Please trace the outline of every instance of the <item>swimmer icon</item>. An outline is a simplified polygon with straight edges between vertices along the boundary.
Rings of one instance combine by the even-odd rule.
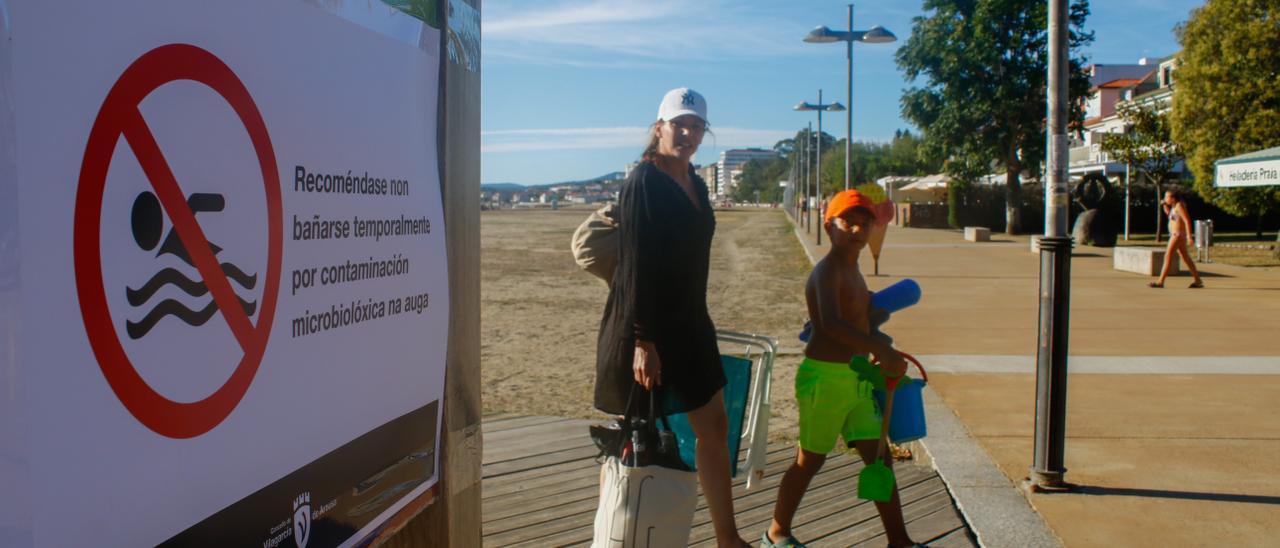
[[[131,215],[132,232],[136,243],[143,250],[150,251],[159,247],[155,255],[157,259],[167,254],[177,258],[191,268],[196,267],[173,226],[161,241],[164,224],[163,210],[159,200],[152,191],[144,191],[138,195],[133,204]],[[172,316],[191,326],[202,326],[219,310],[212,298],[200,310],[193,310],[180,301],[171,298],[163,300],[147,311],[139,321],[126,320],[126,332],[131,339],[139,339],[147,334],[166,316]],[[138,288],[126,287],[126,296],[129,304],[135,307],[143,306],[166,285],[172,285],[194,298],[208,295],[208,286],[202,281],[194,280],[176,268],[164,267]],[[193,214],[219,212],[225,208],[225,199],[221,194],[192,193],[186,201]],[[220,262],[220,268],[227,278],[246,290],[253,290],[257,283],[257,275],[246,274],[241,268],[231,262]],[[248,301],[237,295],[237,300],[247,316],[252,316],[257,308],[257,301]],[[210,242],[210,250],[216,258],[222,248]]]

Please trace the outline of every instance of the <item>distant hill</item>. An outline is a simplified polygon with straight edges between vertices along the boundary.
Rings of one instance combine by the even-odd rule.
[[[522,185],[515,183],[490,183],[481,185],[481,190],[486,191],[517,191],[525,189],[524,185]]]
[[[624,174],[621,170],[585,180],[556,182],[536,185],[522,185],[514,183],[490,183],[481,185],[481,190],[490,192],[497,191],[512,191],[545,189],[554,186],[567,185],[578,186],[605,181],[609,181],[621,178]]]

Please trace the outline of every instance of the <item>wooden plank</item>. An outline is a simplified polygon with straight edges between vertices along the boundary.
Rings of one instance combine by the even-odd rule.
[[[825,501],[829,497],[837,497],[844,493],[852,493],[856,488],[856,475],[863,465],[855,459],[839,455],[833,457],[818,475],[811,481],[804,500],[805,505]],[[757,489],[750,492],[735,492],[735,510],[740,524],[751,525],[762,520],[766,525],[772,518],[772,508],[775,501],[778,487],[785,471],[791,464],[792,460],[788,459],[775,468],[771,468],[763,483]],[[705,503],[699,507],[703,512],[695,516],[695,525],[710,524],[709,515],[705,513]],[[920,477],[911,473],[905,473],[900,479],[904,484]]]
[[[735,492],[735,518],[741,528],[747,530],[762,525],[767,526],[771,520],[778,487],[786,470],[794,460],[789,458],[770,468],[769,473],[758,489],[747,492],[739,490]],[[831,498],[839,497],[843,492],[848,490],[848,477],[837,464],[841,459],[832,459],[831,463],[811,481],[802,508],[810,504],[819,504]],[[691,544],[714,538],[714,531],[704,499],[694,519],[694,531],[691,537]]]
[[[491,464],[484,467],[483,474],[485,479],[537,468],[580,460],[593,458],[598,452],[593,444],[592,446],[557,451],[522,459],[517,459]]]
[[[541,474],[529,477],[542,469],[527,471],[522,474],[510,474],[484,481],[484,500],[486,504],[499,498],[506,503],[513,501],[513,497],[524,498],[530,494],[537,494],[542,497],[554,497],[558,494],[590,484],[598,484],[600,480],[600,465],[593,460],[579,460],[555,466],[561,471],[551,474]]]
[[[524,482],[543,482],[556,480],[566,475],[573,475],[588,474],[587,469],[598,470],[599,465],[593,455],[555,464],[536,467],[515,472],[491,477],[486,476],[484,497],[499,496],[512,493],[510,485]]]
[[[483,503],[486,525],[490,523],[498,524],[515,517],[535,514],[543,510],[555,509],[569,503],[589,498],[594,499],[599,497],[599,484],[595,481],[587,481],[570,490],[565,490],[548,497],[539,497],[536,493],[532,496],[517,497],[513,496],[500,499],[493,499]]]
[[[848,509],[828,514],[821,519],[805,524],[799,529],[803,534],[803,538],[813,541],[821,540],[823,544],[838,544],[843,541],[827,541],[828,537],[852,530],[864,530],[863,536],[873,535],[882,530],[878,510],[872,502],[859,500],[857,504]],[[900,489],[900,497],[903,503],[904,515],[908,520],[911,507],[940,493],[945,493],[945,486],[935,478],[925,478]],[[859,539],[849,539],[845,545],[855,542]]]
[[[588,442],[576,441],[563,444],[544,453],[523,454],[516,452],[504,453],[500,455],[502,459],[491,463],[492,470],[504,466],[519,465],[525,461],[554,457],[555,455],[570,454],[577,455],[574,459],[593,459],[600,453],[596,447]],[[527,470],[527,467],[520,470]]]
[[[549,441],[546,445],[540,446],[534,442],[519,444],[513,444],[507,448],[499,448],[484,451],[482,457],[486,464],[498,464],[552,453],[584,448],[591,448],[594,454],[599,452],[589,437],[576,435],[559,440]]]
[[[526,541],[518,542],[509,546],[590,546],[594,531],[594,513],[578,517],[573,521],[582,523],[572,528],[548,535],[530,539]],[[486,546],[497,546],[499,545],[490,543],[486,540]]]
[[[539,478],[540,483],[559,480],[546,489],[532,489],[508,495],[495,500],[486,499],[483,509],[486,524],[517,515],[547,508],[547,501],[581,500],[583,496],[582,489],[593,489],[592,498],[598,498],[598,468],[593,467],[586,473],[570,477],[563,475]],[[791,456],[786,447],[782,447],[771,456],[776,468],[790,464]],[[544,524],[553,533],[559,530],[579,526],[574,524],[553,526]],[[763,489],[751,492],[756,495],[762,495]],[[745,483],[745,477],[740,482]],[[513,540],[508,537],[503,540]]]
[[[951,500],[943,501],[939,508],[931,513],[914,519],[908,523],[908,530],[913,538],[925,539],[930,543],[937,539],[948,535],[954,532],[966,530],[966,526],[958,511],[954,507]]]
[[[867,520],[851,527],[843,528],[830,535],[817,539],[824,545],[851,546],[861,542],[866,543],[873,540],[875,544],[882,544],[886,542],[883,531],[883,527],[878,518],[871,520]],[[943,490],[934,493],[909,505],[904,506],[903,511],[907,524],[908,530],[913,537],[918,535],[922,538],[936,535],[926,532],[917,532],[914,522],[920,518],[951,506],[950,494]]]
[[[482,542],[483,546],[556,546],[589,545],[599,494],[599,468],[594,459],[596,452],[584,430],[592,421],[573,419],[532,420],[528,417],[504,418],[509,427],[487,438],[483,471],[484,479]],[[794,520],[796,529],[825,545],[844,545],[864,542],[883,543],[883,533],[875,506],[856,498],[856,478],[863,465],[855,455],[839,454],[831,456],[822,472],[815,477]],[[904,505],[904,514],[914,538],[948,539],[952,546],[971,546],[967,529],[934,471],[904,462],[896,467]],[[746,475],[734,480],[735,513],[741,532],[754,542],[771,521],[779,481],[794,459],[795,445],[769,444],[763,481],[753,490],[745,491]],[[690,545],[714,545],[714,533],[705,501],[700,495]],[[557,448],[540,454],[530,454],[528,447]]]
[[[793,527],[801,538],[814,538],[835,530],[842,521],[855,521],[865,519],[877,519],[878,514],[871,503],[856,498],[856,473],[820,473],[814,479],[793,519]],[[772,523],[773,511],[777,490],[775,484],[762,504],[745,511],[738,511],[735,501],[736,516],[740,531],[760,534]],[[927,484],[931,477],[925,474],[901,474],[899,478],[901,494],[904,500],[911,501],[914,497],[923,496],[922,491],[930,489]],[[691,543],[714,544],[714,531],[708,518],[691,537]]]
[[[544,424],[517,431],[522,434],[519,438],[514,438],[505,444],[501,444],[487,440],[483,452],[483,463],[495,463],[529,456],[554,450],[588,446],[595,446],[585,426],[569,429],[552,427]]]
[[[495,413],[482,416],[482,423],[486,424],[498,422],[505,420],[522,416],[524,416],[516,413]]]
[[[567,433],[576,433],[587,438],[587,426],[595,421],[576,419],[550,417],[554,420],[533,420],[508,429],[500,427],[490,431],[486,423],[485,437],[486,441],[499,445],[509,444],[512,440],[516,440],[537,434],[549,435],[559,435]],[[545,419],[549,417],[530,417],[528,419]]]
[[[550,496],[559,491],[567,490],[566,487],[586,482],[598,482],[600,464],[593,458],[550,466],[535,468],[511,474],[486,479],[484,487],[484,499],[509,496],[516,493],[533,492],[537,497]],[[792,457],[788,447],[770,447],[771,451],[766,457],[767,464],[771,466],[784,460],[789,463]],[[745,486],[746,476],[735,479],[735,485]]]
[[[482,431],[487,438],[491,434],[508,430],[521,428],[527,426],[560,421],[564,419],[559,417],[539,416],[522,416],[509,419],[497,421],[493,423],[486,422],[482,424]]]
[[[527,497],[504,499],[501,505],[485,505],[486,528],[484,541],[487,545],[502,546],[517,544],[531,540],[544,539],[549,535],[555,535],[558,539],[553,546],[576,538],[589,541],[591,524],[598,499],[598,469],[592,468],[588,477],[570,480],[583,488],[569,490],[549,497],[540,492],[534,492]],[[769,456],[775,467],[788,466],[792,458],[791,449],[785,446],[777,446]],[[550,499],[562,503],[549,507],[544,504]],[[738,481],[745,484],[745,476]],[[539,521],[536,525],[530,521]]]
[[[498,545],[505,545],[538,536],[538,530],[545,531],[556,527],[555,522],[568,517],[593,514],[598,505],[599,489],[587,488],[569,495],[562,496],[559,503],[553,506],[532,510],[512,516],[491,520],[486,519],[482,532],[483,536]]]

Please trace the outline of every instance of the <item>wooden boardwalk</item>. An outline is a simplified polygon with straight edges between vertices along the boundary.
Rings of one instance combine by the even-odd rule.
[[[553,417],[499,416],[483,420],[482,508],[483,546],[589,546],[599,491],[599,464],[595,462],[596,450],[586,432],[591,421]],[[886,542],[874,505],[856,498],[856,478],[862,463],[846,455],[832,456],[811,485],[793,524],[798,537],[816,547],[837,546],[884,546]],[[915,540],[937,547],[976,547],[939,476],[931,469],[907,463],[895,465],[909,530]],[[770,444],[765,481],[750,491],[745,491],[745,477],[734,482],[735,509],[740,531],[754,545],[770,523],[778,482],[795,455],[791,445]],[[691,546],[714,546],[714,535],[705,503],[700,499],[690,542]]]

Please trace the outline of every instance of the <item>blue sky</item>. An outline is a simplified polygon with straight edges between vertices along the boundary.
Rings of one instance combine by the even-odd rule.
[[[668,89],[687,85],[706,96],[713,135],[708,135],[694,161],[713,162],[723,150],[748,146],[769,147],[817,119],[813,112],[794,112],[790,107],[803,100],[815,102],[821,87],[824,101],[845,103],[846,60],[844,44],[807,44],[801,38],[816,25],[847,28],[846,2],[747,0],[484,0],[482,18],[482,181],[533,184],[588,178],[619,170],[637,158],[645,140],[645,127],[655,118],[659,100]],[[853,26],[860,31],[881,24],[899,36],[898,43],[854,45],[853,140],[888,140],[897,129],[915,129],[899,116],[899,96],[907,85],[893,61],[894,51],[910,35],[912,18],[922,14],[919,0],[856,3]],[[1095,42],[1084,52],[1095,63],[1135,63],[1139,57],[1162,57],[1178,50],[1172,28],[1203,0],[1105,0],[1092,2],[1088,28],[1095,32]],[[842,138],[846,133],[844,113],[824,114],[823,130]]]

